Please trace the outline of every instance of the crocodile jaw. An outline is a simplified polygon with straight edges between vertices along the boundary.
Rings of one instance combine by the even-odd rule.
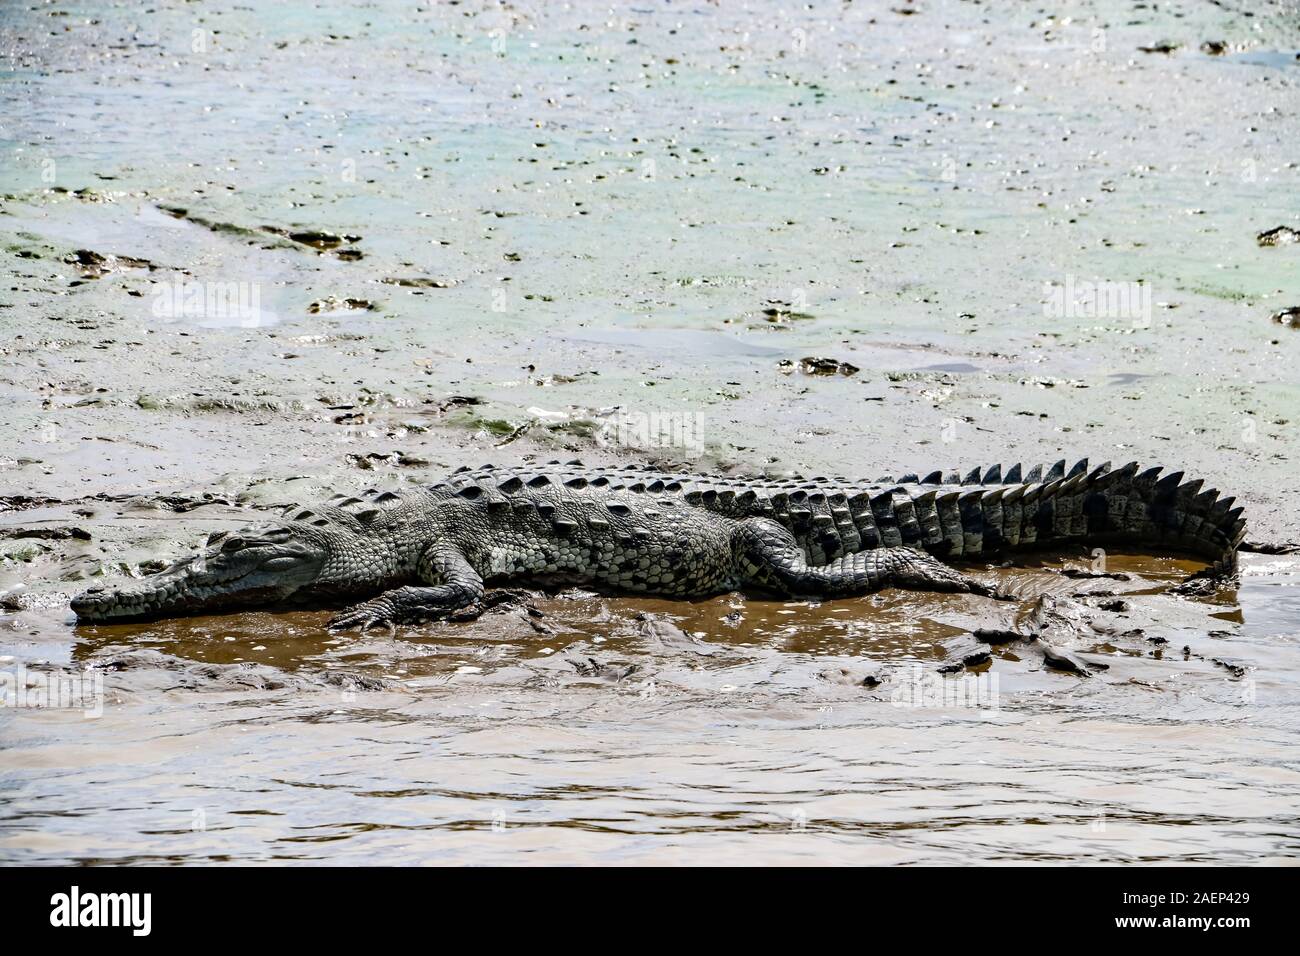
[[[272,602],[283,598],[296,589],[256,569],[230,576],[195,570],[188,567],[151,576],[131,586],[111,589],[94,586],[73,599],[71,605],[79,621],[87,623],[113,622],[198,614],[208,610]]]

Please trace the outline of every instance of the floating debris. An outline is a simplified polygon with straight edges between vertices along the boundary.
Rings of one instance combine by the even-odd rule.
[[[148,260],[129,256],[117,255],[103,255],[92,250],[79,249],[64,258],[64,262],[78,266],[85,278],[99,278],[111,272],[127,269],[138,269],[154,271],[157,267]]]
[[[798,367],[801,372],[805,374],[829,376],[837,374],[848,376],[856,374],[860,369],[850,363],[823,357],[805,357],[800,360]],[[794,363],[789,360],[784,360],[780,364],[783,369],[792,368]]]
[[[868,672],[864,673],[842,667],[834,667],[823,670],[817,674],[820,679],[833,683],[850,686],[858,686],[872,688],[880,685],[884,680],[876,673]]]
[[[339,246],[359,242],[362,237],[358,235],[344,234],[336,234],[321,230],[289,230],[278,227],[263,225],[260,229],[265,232],[285,238],[301,245],[305,245],[323,251],[333,250]]]
[[[810,320],[814,318],[812,314],[801,311],[795,311],[793,303],[769,299],[761,312],[769,323],[778,324],[790,321],[797,321]]]
[[[1283,225],[1259,233],[1256,238],[1257,244],[1262,247],[1271,247],[1300,242],[1300,231],[1288,226]]]
[[[311,314],[322,314],[346,311],[377,311],[377,306],[368,300],[353,298],[339,298],[331,295],[323,299],[314,301],[307,307],[307,312]]]
[[[401,451],[395,451],[387,455],[375,452],[364,454],[348,454],[345,459],[351,464],[363,470],[373,470],[379,467],[426,467],[430,464],[427,460],[411,456]]]
[[[1272,314],[1271,318],[1273,322],[1295,329],[1300,327],[1300,306],[1291,306],[1278,311]]]
[[[80,527],[68,526],[41,528],[12,528],[0,529],[0,538],[12,539],[77,540],[88,541],[92,539],[91,533]]]
[[[990,644],[1000,644],[1018,641],[1030,641],[1035,639],[1036,635],[1032,633],[1021,633],[1013,630],[1003,629],[981,628],[973,631],[973,635],[977,640]]]
[[[385,277],[380,280],[385,284],[414,288],[450,288],[458,284],[455,279],[442,279],[422,277]]]

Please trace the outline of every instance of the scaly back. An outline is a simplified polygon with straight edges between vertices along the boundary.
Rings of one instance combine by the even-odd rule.
[[[1146,549],[1188,551],[1210,559],[1218,568],[1229,568],[1246,529],[1241,509],[1199,480],[1183,480],[1182,471],[1163,475],[1160,467],[1140,471],[1135,462],[1113,470],[1108,462],[1090,470],[1086,458],[1067,470],[1065,462],[1023,470],[1020,465],[974,469],[964,475],[957,472],[855,480],[839,477],[708,476],[635,465],[611,469],[585,467],[580,461],[554,462],[533,468],[464,468],[429,490],[435,496],[464,494],[468,488],[506,497],[537,497],[566,490],[647,497],[670,496],[730,518],[768,517],[788,527],[815,565],[861,550],[902,545],[917,547],[944,558],[981,557],[1009,550],[1053,547],[1068,544],[1130,544]]]

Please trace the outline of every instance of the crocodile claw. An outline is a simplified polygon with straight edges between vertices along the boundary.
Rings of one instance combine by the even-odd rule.
[[[385,625],[391,630],[395,624],[394,611],[389,602],[380,597],[354,606],[339,612],[332,617],[327,625],[328,630],[337,631],[358,628],[362,634],[372,626]]]

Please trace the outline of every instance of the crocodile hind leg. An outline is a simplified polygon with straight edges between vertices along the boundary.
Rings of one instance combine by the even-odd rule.
[[[482,579],[459,550],[440,547],[425,552],[419,563],[418,573],[425,586],[406,586],[387,591],[375,598],[341,611],[330,620],[328,627],[332,630],[360,627],[362,631],[373,625],[389,625],[441,618],[454,615],[472,617],[480,613],[484,587]]]
[[[843,596],[866,593],[890,586],[915,590],[971,593],[1002,599],[1014,599],[995,588],[962,574],[926,553],[909,547],[890,547],[850,553],[824,565],[809,565],[804,554],[789,531],[775,521],[756,517],[742,522],[732,543],[743,579],[764,588],[792,595]]]

